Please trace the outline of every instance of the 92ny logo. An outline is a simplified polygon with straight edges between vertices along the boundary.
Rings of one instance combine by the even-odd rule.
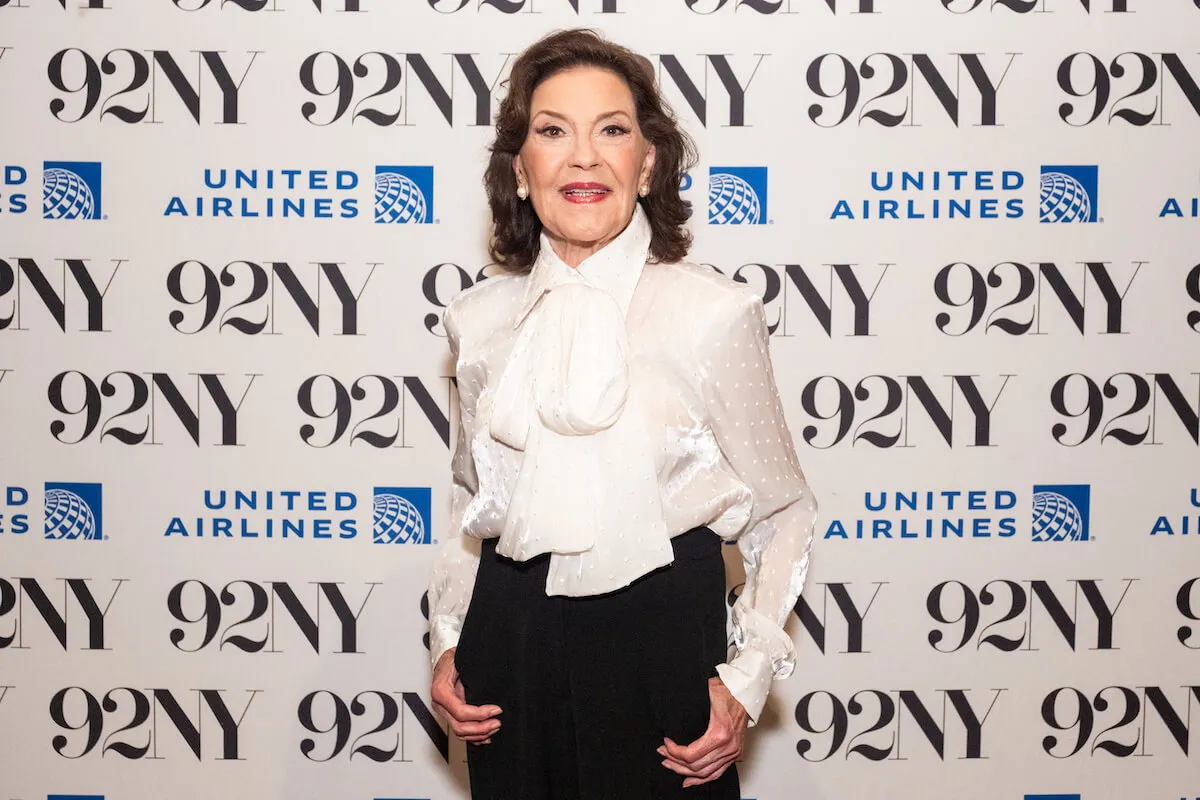
[[[227,647],[246,653],[284,653],[296,639],[289,634],[281,634],[282,620],[290,618],[293,628],[315,653],[329,652],[361,654],[358,623],[368,601],[378,583],[367,583],[360,600],[350,601],[341,583],[319,582],[310,585],[307,603],[290,583],[274,581],[264,583],[242,580],[228,582],[218,590],[200,580],[190,579],[173,585],[168,594],[167,607],[172,617],[184,625],[171,629],[169,638],[172,645],[183,652],[198,652],[214,644],[219,651]]]
[[[409,753],[412,737],[405,735],[414,721],[445,762],[449,762],[449,736],[420,696],[413,692],[371,690],[359,692],[348,699],[331,690],[317,690],[303,697],[297,709],[298,720],[305,731],[314,735],[300,740],[300,752],[308,759],[315,762],[352,761],[356,756],[375,762],[408,762],[413,760]]]
[[[1103,581],[1092,579],[1071,580],[1072,587],[1064,600],[1046,580],[991,580],[977,590],[960,581],[947,581],[936,585],[927,595],[926,608],[930,618],[941,626],[930,631],[926,640],[933,649],[942,653],[960,652],[967,649],[982,650],[985,646],[1003,652],[1038,651],[1044,648],[1035,645],[1035,611],[1042,611],[1036,618],[1048,623],[1073,653],[1080,647],[1090,650],[1108,650],[1121,649],[1114,644],[1114,619],[1135,579],[1126,578],[1118,596],[1107,598],[1100,585]],[[998,617],[988,619],[985,610],[992,607]],[[1094,634],[1085,644],[1082,640],[1085,635]]]
[[[1050,396],[1052,410],[1069,421],[1054,423],[1050,434],[1059,445],[1077,447],[1089,442],[1104,444],[1110,441],[1129,446],[1158,445],[1173,441],[1200,443],[1200,372],[1178,377],[1169,373],[1144,374],[1122,372],[1098,379],[1082,373],[1065,374],[1052,385]]]
[[[1127,295],[1145,262],[1133,262],[1132,269],[1116,270],[1105,262],[1085,262],[1076,270],[1067,270],[1052,262],[1026,263],[1007,261],[998,263],[985,272],[966,262],[951,263],[939,270],[934,280],[934,294],[939,302],[955,311],[939,312],[934,319],[940,333],[957,337],[974,332],[989,333],[995,331],[1015,336],[1053,334],[1058,327],[1073,328],[1079,333],[1126,334],[1123,314]]]
[[[1054,758],[1065,759],[1085,754],[1094,758],[1098,752],[1117,758],[1154,756],[1172,752],[1171,743],[1186,757],[1191,743],[1193,720],[1198,718],[1192,706],[1200,706],[1200,686],[1188,685],[1173,687],[1108,685],[1091,694],[1074,687],[1057,688],[1045,696],[1041,706],[1042,721],[1053,731],[1042,739],[1042,750]]]
[[[80,48],[68,48],[53,54],[47,66],[48,79],[59,94],[48,104],[51,115],[60,122],[78,124],[90,118],[100,121],[111,119],[126,124],[147,123],[158,124],[174,121],[179,106],[196,124],[207,123],[237,125],[246,121],[241,115],[241,89],[259,53],[249,51],[236,67],[229,53],[221,51],[198,51],[178,58],[166,50],[140,51],[124,48],[110,50],[98,57]]]
[[[126,259],[113,259],[110,267],[94,267],[89,259],[62,258],[59,270],[45,267],[33,258],[17,258],[14,263],[0,257],[0,331],[24,331],[41,329],[46,316],[63,332],[71,331],[92,332],[110,332],[105,327],[104,300]]]
[[[912,744],[914,733],[902,737],[901,730],[918,732],[918,743],[922,740],[939,760],[986,759],[983,728],[1004,689],[990,689],[991,698],[972,702],[979,696],[962,689],[945,689],[932,691],[863,689],[852,693],[845,699],[828,691],[820,690],[806,693],[795,707],[794,720],[807,736],[796,743],[796,751],[805,761],[822,762],[839,755],[847,759],[853,756],[873,761],[914,759],[918,752]]]
[[[231,691],[222,689],[196,689],[179,692],[168,689],[113,688],[98,696],[86,688],[74,686],[57,691],[50,700],[50,718],[55,725],[67,732],[54,736],[51,743],[54,750],[61,757],[74,760],[97,754],[101,756],[115,755],[130,760],[157,760],[176,759],[188,752],[198,761],[244,760],[240,747],[240,728],[253,701],[262,690],[244,690],[245,703],[239,706]]]
[[[1059,119],[1074,127],[1084,127],[1102,120],[1111,125],[1119,120],[1135,127],[1170,125],[1179,122],[1180,98],[1193,112],[1191,121],[1200,121],[1200,63],[1194,54],[1125,52],[1107,60],[1088,52],[1075,52],[1061,62],[1056,75],[1058,86],[1069,97],[1059,107]],[[1090,99],[1090,107],[1082,102]],[[1168,118],[1167,108],[1173,110]]]
[[[351,445],[361,443],[375,448],[412,447],[410,410],[414,410],[436,434],[446,448],[450,447],[450,412],[455,384],[453,378],[447,378],[446,405],[440,405],[424,381],[420,377],[367,375],[346,381],[327,374],[308,377],[299,388],[296,399],[300,409],[310,420],[299,428],[300,439],[310,447],[325,448],[340,443]]]
[[[106,620],[120,589],[129,579],[112,579],[111,593],[90,578],[66,578],[48,582],[26,577],[8,579],[0,578],[0,650],[40,650],[51,644],[46,631],[63,650],[111,650],[106,639]],[[5,631],[5,623],[11,623]]]
[[[931,380],[915,375],[894,376],[870,375],[850,384],[835,376],[825,375],[809,381],[801,391],[801,408],[812,421],[800,430],[802,438],[809,446],[825,449],[840,445],[865,443],[880,448],[913,447],[939,439],[948,446],[986,447],[995,445],[992,428],[993,413],[1012,376],[1004,375],[988,378],[972,375],[943,376],[940,391]],[[914,424],[918,419],[929,425]]]
[[[46,392],[51,408],[63,416],[50,424],[51,435],[61,444],[78,445],[94,437],[100,441],[113,440],[126,445],[156,445],[165,443],[159,437],[164,434],[159,425],[164,407],[179,424],[189,439],[198,446],[203,442],[224,446],[237,446],[245,444],[239,437],[238,414],[258,374],[245,374],[244,389],[232,388],[235,380],[225,375],[209,373],[193,373],[187,381],[162,373],[111,372],[98,380],[83,372],[71,370],[54,375]],[[191,382],[195,399],[190,399],[183,393],[185,384]]]
[[[166,282],[167,292],[179,307],[169,313],[168,322],[174,330],[187,336],[208,331],[223,332],[231,331],[247,335],[278,335],[286,333],[291,326],[292,311],[299,315],[301,323],[319,337],[322,333],[340,336],[359,335],[360,301],[379,263],[368,263],[365,270],[350,268],[339,262],[317,262],[303,279],[300,271],[287,262],[232,261],[217,270],[198,260],[187,260],[174,265],[168,273]],[[3,293],[3,265],[0,261],[0,297]]]
[[[1003,123],[998,114],[998,93],[1017,56],[964,53],[937,56],[927,53],[895,54],[876,51],[857,61],[839,53],[825,53],[812,60],[804,74],[809,91],[821,99],[809,105],[807,114],[811,122],[830,129],[851,122],[860,126],[867,122],[886,128],[930,123],[931,115],[926,110],[918,114],[917,108],[938,110],[954,125],[996,126]],[[839,97],[840,103],[822,101]],[[925,102],[930,95],[934,102]]]

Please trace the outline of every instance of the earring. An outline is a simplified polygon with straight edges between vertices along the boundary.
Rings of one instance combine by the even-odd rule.
[[[649,194],[649,186],[646,184],[642,184],[639,190],[639,195],[644,198]]]
[[[528,195],[528,191],[524,185],[519,185],[516,191],[518,197],[522,200],[526,199]]]

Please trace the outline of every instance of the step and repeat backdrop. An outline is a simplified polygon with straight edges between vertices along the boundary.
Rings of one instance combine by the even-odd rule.
[[[441,315],[455,294],[496,272],[486,256],[487,214],[481,183],[493,117],[515,54],[551,28],[592,26],[647,55],[702,157],[681,186],[694,205],[692,258],[755,288],[764,298],[785,409],[821,508],[809,582],[790,622],[800,666],[774,693],[741,766],[746,799],[1190,800],[1200,796],[1200,0],[0,0],[0,800],[278,798],[357,800],[467,798],[464,750],[430,709],[425,586],[433,553],[448,537],[449,456],[459,418]],[[731,547],[730,597],[741,582]]]

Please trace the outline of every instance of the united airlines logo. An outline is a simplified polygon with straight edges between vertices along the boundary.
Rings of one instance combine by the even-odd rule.
[[[45,538],[50,539],[72,539],[103,540],[102,487],[97,483],[47,483],[45,485],[44,503],[45,509]]]
[[[709,186],[708,219],[710,224],[764,224],[768,223],[767,189],[768,167],[715,167],[710,167]]]
[[[374,200],[375,218],[376,223],[405,223],[426,224],[434,222],[433,166],[377,166],[375,176],[375,196]]]
[[[104,795],[91,795],[69,794],[51,794],[47,796],[47,800],[104,800]]]
[[[1024,794],[1024,800],[1081,800],[1081,794]]]
[[[427,487],[377,487],[374,491],[374,521],[373,530],[374,542],[378,544],[432,544],[430,523],[431,507],[431,489]]]
[[[1035,485],[1033,497],[1033,520],[1032,537],[1034,542],[1059,541],[1089,541],[1090,497],[1090,485]]]
[[[102,219],[101,166],[100,162],[44,162],[43,185],[43,217],[47,219]]]
[[[1098,193],[1098,166],[1045,166],[1041,167],[1039,212],[1041,223],[1073,222],[1093,223],[1098,221],[1097,197]]]

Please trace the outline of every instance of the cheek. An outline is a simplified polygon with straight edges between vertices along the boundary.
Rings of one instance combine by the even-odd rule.
[[[554,151],[536,147],[528,146],[522,152],[522,162],[525,173],[532,186],[542,188],[549,186],[557,185],[557,174],[559,167],[558,162],[562,160]]]
[[[643,162],[643,156],[633,147],[621,153],[614,163],[614,170],[623,182],[634,184],[639,180]]]

